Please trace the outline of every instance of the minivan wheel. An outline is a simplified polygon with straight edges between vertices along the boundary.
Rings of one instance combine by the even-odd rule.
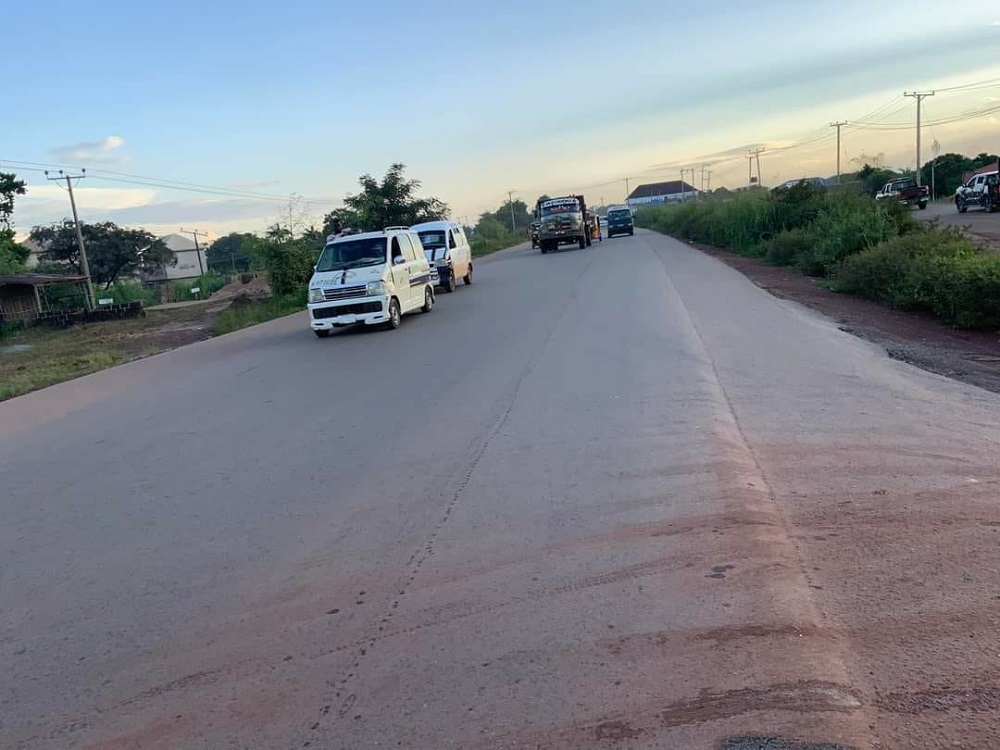
[[[389,317],[387,325],[389,329],[399,329],[401,322],[401,313],[399,303],[397,299],[394,298],[390,300],[388,313]]]
[[[425,298],[424,303],[421,309],[423,313],[427,313],[431,312],[434,306],[434,297],[432,292],[430,288],[425,288]]]
[[[581,237],[579,241],[578,245],[581,250],[585,249],[587,244],[585,238]]]
[[[463,278],[463,283],[466,285],[471,285],[472,281],[473,267],[471,262],[469,266],[468,272]]]
[[[955,202],[959,213],[966,213],[967,208],[963,200],[959,200]]]
[[[455,280],[454,273],[449,273],[446,279],[443,283],[443,288],[445,292],[450,293],[454,292],[456,288],[456,284]]]

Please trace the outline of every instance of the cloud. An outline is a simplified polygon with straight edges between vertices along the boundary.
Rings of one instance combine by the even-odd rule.
[[[125,140],[119,136],[109,136],[100,141],[82,142],[73,145],[56,147],[49,149],[49,153],[62,163],[112,165],[122,165],[131,161],[129,156],[119,153],[119,149],[125,145]]]

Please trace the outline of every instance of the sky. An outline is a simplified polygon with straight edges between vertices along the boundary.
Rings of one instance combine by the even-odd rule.
[[[4,8],[4,36],[12,66],[5,84],[7,115],[0,124],[0,168],[26,178],[30,192],[17,203],[14,220],[19,233],[70,214],[66,191],[39,170],[88,170],[75,189],[81,219],[144,227],[158,234],[198,228],[216,237],[231,231],[258,231],[288,213],[289,199],[297,195],[297,210],[316,222],[357,188],[360,174],[382,175],[391,163],[402,162],[424,192],[450,204],[453,217],[470,220],[503,204],[509,191],[531,205],[538,195],[583,191],[591,204],[624,200],[625,186],[678,178],[686,167],[689,182],[732,187],[747,184],[747,149],[760,147],[763,183],[836,174],[835,121],[844,120],[840,155],[844,171],[879,154],[889,167],[914,166],[916,105],[903,91],[938,89],[923,105],[923,162],[936,139],[943,152],[1000,152],[1000,9],[993,0],[817,3],[810,0],[757,0],[753,3],[710,0],[579,0],[569,5],[526,2],[372,0],[363,4],[338,1],[174,0],[168,3],[137,3],[132,0],[32,0]]]

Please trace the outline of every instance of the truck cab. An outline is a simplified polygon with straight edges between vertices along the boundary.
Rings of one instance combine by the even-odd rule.
[[[583,195],[576,195],[540,200],[536,205],[536,218],[539,223],[538,244],[543,255],[565,244],[576,244],[581,249],[591,245],[591,234],[588,223],[588,213]]]

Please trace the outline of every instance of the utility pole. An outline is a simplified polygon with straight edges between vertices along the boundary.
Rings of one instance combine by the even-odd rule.
[[[72,180],[83,179],[86,175],[86,170],[82,169],[80,175],[72,175],[64,173],[62,169],[58,171],[58,176],[50,176],[49,171],[45,171],[46,178],[51,181],[60,181],[65,180],[70,199],[80,257],[80,262],[82,273],[85,278],[86,292],[86,302],[88,310],[94,310],[95,302],[92,282],[86,250],[74,197]]]
[[[680,190],[680,197],[682,203],[686,200],[684,180],[684,177],[687,170],[683,168],[680,171],[681,175]]]
[[[707,170],[707,189],[710,193],[711,189],[711,179],[712,171],[714,170]]]
[[[515,217],[513,205],[512,196],[513,191],[508,191],[510,215],[511,217],[511,232],[514,233],[516,232]]]
[[[183,233],[192,235],[194,242],[199,265],[200,275],[204,275],[205,271],[204,270],[198,238],[208,236],[207,232],[201,232],[197,230],[184,230],[183,227],[180,231]],[[291,215],[291,208],[290,210],[290,217]]]
[[[842,126],[847,125],[846,121],[839,121],[831,123],[831,127],[835,127],[837,132],[836,141],[836,146],[837,184],[841,185],[841,130]]]
[[[761,147],[754,150],[754,155],[756,159],[757,171],[757,183],[759,187],[762,187],[762,176],[760,162],[760,153],[764,151],[764,147]]]
[[[626,192],[626,203],[627,205],[630,195],[630,190],[629,179],[627,176],[625,179],[624,177]]]
[[[930,91],[926,92],[904,92],[904,96],[914,98],[917,104],[916,123],[916,178],[918,186],[922,184],[921,178],[921,104],[923,99],[935,95],[935,91]]]
[[[752,187],[753,181],[753,157],[752,153],[748,155],[748,188]]]
[[[940,153],[941,148],[939,143],[935,137],[931,147],[934,158],[932,162],[931,187],[931,201],[936,197],[935,186],[935,179],[936,161]]]

